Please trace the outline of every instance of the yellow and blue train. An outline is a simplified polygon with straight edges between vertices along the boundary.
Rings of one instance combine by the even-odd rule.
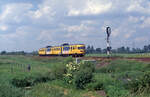
[[[81,57],[85,55],[85,45],[83,44],[75,44],[71,45],[64,43],[66,44],[64,44],[60,46],[48,46],[44,48],[39,49],[38,54],[39,52],[39,56],[70,56],[77,57]]]

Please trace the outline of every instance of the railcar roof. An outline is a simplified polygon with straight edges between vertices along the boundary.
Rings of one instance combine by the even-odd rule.
[[[65,46],[70,46],[70,45],[85,45],[85,44],[69,44],[69,45],[65,45]],[[50,47],[48,47],[48,48],[52,48],[52,47],[64,47],[60,45],[60,46],[50,46]],[[47,48],[47,47],[46,48]]]

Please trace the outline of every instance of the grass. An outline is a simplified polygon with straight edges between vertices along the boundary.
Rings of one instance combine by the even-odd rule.
[[[128,60],[119,60],[109,61],[109,63],[107,66],[96,68],[92,75],[93,75],[92,80],[91,82],[87,83],[85,89],[77,89],[75,85],[66,83],[63,79],[63,75],[66,71],[65,70],[65,65],[63,65],[69,62],[74,60],[75,59],[64,57],[49,57],[27,56],[22,56],[18,55],[18,56],[9,55],[7,56],[0,56],[0,97],[101,97],[101,94],[99,94],[99,91],[103,91],[106,93],[103,97],[107,96],[112,97],[149,97],[150,93],[145,90],[147,89],[145,86],[149,80],[150,79],[144,78],[145,73],[148,73],[150,70],[150,63],[146,63]],[[137,84],[144,88],[144,93],[143,91],[133,92],[133,89],[138,88],[139,90],[142,88],[136,87],[131,87]],[[30,63],[31,69],[31,71],[28,71],[27,68]],[[133,83],[137,78],[140,83]],[[141,84],[142,80],[144,80],[144,85]],[[134,55],[135,57],[139,57],[138,55]],[[132,55],[128,55],[128,57],[131,56]]]
[[[3,91],[0,91],[0,97],[45,97],[90,97],[91,95],[95,95],[95,97],[96,97],[96,92],[91,91],[91,92],[84,90],[79,90],[71,86],[64,85],[62,80],[60,80],[63,73],[63,68],[66,67],[62,64],[69,62],[67,60],[71,58],[54,57],[54,58],[47,57],[29,56],[17,56],[9,55],[7,56],[0,56],[0,90],[3,89]],[[31,66],[31,71],[29,71],[28,72],[27,67],[29,63]],[[27,90],[26,91],[26,87],[30,87],[32,89]],[[58,78],[58,80],[54,80],[53,82],[53,79],[55,79]],[[65,93],[67,92],[68,94]]]
[[[29,94],[30,96],[28,97],[38,97],[36,96],[41,97],[92,97],[90,96],[96,97],[100,97],[98,96],[97,96],[96,92],[84,90],[78,90],[73,87],[68,86],[70,85],[63,84],[65,83],[59,80],[56,81],[54,81],[46,83],[42,83],[37,85],[33,87],[33,89]]]
[[[141,96],[142,97],[146,97],[150,96],[150,94],[148,93],[143,93],[143,91],[141,91],[141,89],[148,90],[144,83],[148,80],[142,77],[146,74],[145,73],[150,71],[149,64],[150,63],[144,63],[135,61],[123,60],[116,60],[111,62],[110,63],[108,66],[96,69],[95,78],[95,83],[100,84],[101,84],[101,89],[105,90],[108,95],[108,96],[113,97],[133,97],[135,96],[139,97],[140,94]],[[136,90],[138,87],[139,91],[133,92],[132,92],[136,87]],[[149,78],[148,81],[150,81]],[[137,80],[137,84],[136,82]],[[148,84],[147,82],[146,84]],[[139,88],[138,86],[139,84]],[[143,86],[144,84],[144,88]]]

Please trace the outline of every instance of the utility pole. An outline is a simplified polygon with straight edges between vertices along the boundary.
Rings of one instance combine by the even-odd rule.
[[[107,38],[107,54],[109,57],[111,48],[110,44],[110,40],[111,28],[109,27],[106,28]]]

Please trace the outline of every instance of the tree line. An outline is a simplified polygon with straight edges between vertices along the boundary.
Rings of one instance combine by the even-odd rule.
[[[118,48],[114,49],[111,48],[111,52],[114,53],[150,53],[150,44],[148,45],[146,45],[142,48],[132,48],[123,46]],[[104,49],[100,48],[94,48],[94,46],[92,46],[88,45],[86,48],[86,53],[88,54],[101,53],[102,53],[102,54],[107,52],[107,50],[105,47]]]
[[[132,48],[123,46],[115,49],[111,49],[111,52],[114,53],[150,53],[150,44],[148,45],[146,45],[142,48]],[[0,54],[3,55],[38,55],[38,51],[33,51],[29,53],[30,52],[20,51],[9,52],[5,51],[1,51]],[[104,49],[100,48],[94,48],[94,46],[92,46],[88,45],[86,48],[86,53],[89,54],[97,54],[95,53],[103,54],[107,52],[107,50],[105,47]]]
[[[29,52],[21,51],[14,51],[12,52],[2,51],[1,50],[0,55],[38,55],[38,52],[36,51]]]

